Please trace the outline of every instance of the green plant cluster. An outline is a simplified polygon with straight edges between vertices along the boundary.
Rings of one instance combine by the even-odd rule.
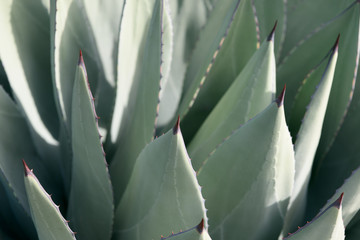
[[[360,0],[346,0],[117,0],[0,0],[0,239],[166,240],[247,240],[305,240],[360,240],[360,134],[360,96],[358,75],[360,46]]]

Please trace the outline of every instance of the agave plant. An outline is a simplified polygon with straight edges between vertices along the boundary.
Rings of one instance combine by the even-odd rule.
[[[273,1],[259,0],[130,0],[126,1],[44,0],[2,0],[0,4],[0,130],[0,239],[112,239],[116,240],[153,239],[189,240],[206,239],[291,239],[341,240],[360,239],[360,175],[359,136],[356,132],[360,122],[358,82],[360,0]]]

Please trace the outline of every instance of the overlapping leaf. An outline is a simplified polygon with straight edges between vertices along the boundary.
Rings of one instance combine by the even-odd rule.
[[[172,232],[179,232],[190,228],[198,224],[199,219],[205,219],[205,229],[207,226],[204,203],[196,177],[187,154],[179,127],[178,121],[173,130],[158,138],[145,147],[139,156],[134,167],[129,183],[123,196],[116,210],[114,230],[114,239],[160,239],[160,235],[167,236]]]
[[[283,239],[300,240],[318,239],[327,240],[341,240],[345,239],[344,230],[345,230],[344,225],[342,218],[342,208],[341,204],[343,195],[342,195],[326,209],[317,216],[311,222],[307,224],[296,232],[287,237]]]
[[[334,74],[337,61],[338,51],[338,44],[339,38],[338,38],[333,48],[332,48],[328,63],[322,76],[319,84],[308,106],[295,142],[295,179],[293,192],[291,198],[290,206],[286,222],[284,228],[284,232],[289,232],[301,222],[305,210],[307,195],[307,191],[311,175],[311,171],[316,151],[321,135],[324,117],[327,109],[328,101],[333,81]],[[317,80],[315,79],[307,79],[310,80]]]
[[[83,239],[110,239],[112,230],[114,205],[113,202],[113,193],[104,153],[100,140],[100,136],[98,130],[98,118],[95,111],[95,106],[92,94],[88,83],[86,70],[83,60],[81,53],[75,77],[72,101],[72,106],[71,123],[73,159],[71,184],[68,214],[71,221],[72,228],[77,232],[79,237]]]
[[[70,229],[66,220],[62,216],[57,205],[55,205],[51,198],[51,196],[47,193],[31,170],[27,166],[23,160],[25,172],[24,182],[25,182],[26,193],[28,197],[31,213],[32,218],[33,220],[40,240],[60,240],[75,239],[75,235]]]
[[[189,152],[195,169],[198,170],[210,153],[227,137],[236,129],[267,107],[270,104],[274,97],[276,81],[275,71],[275,60],[273,50],[274,46],[273,41],[273,36],[274,32],[272,32],[269,37],[256,52],[225,94],[205,121],[193,139],[189,147]]]
[[[203,193],[208,211],[210,228],[209,232],[212,237],[216,239],[271,239],[278,236],[282,226],[293,185],[294,169],[294,154],[290,136],[286,125],[282,101],[284,91],[278,100],[270,105],[253,119],[249,121],[237,130],[221,145],[215,151],[204,164],[198,173],[199,182],[203,187]]]
[[[0,56],[15,98],[18,103],[28,122],[35,147],[41,157],[55,159],[45,163],[50,172],[57,167],[57,163],[56,159],[57,153],[59,122],[54,100],[53,87],[51,80],[51,69],[49,60],[50,56],[49,48],[50,50],[49,14],[42,1],[36,0],[32,2],[24,1],[1,1],[0,6],[0,27],[2,34],[0,41]]]
[[[120,46],[119,53],[121,57],[118,64],[126,63],[119,71],[124,68],[123,74],[118,77],[119,100],[122,107],[126,107],[126,111],[122,114],[118,112],[114,114],[118,117],[123,118],[121,121],[120,136],[115,155],[110,167],[115,196],[115,205],[119,202],[121,196],[128,182],[133,166],[138,155],[145,145],[151,141],[154,135],[156,118],[158,105],[158,97],[161,75],[160,69],[161,65],[162,49],[161,43],[164,29],[162,29],[164,16],[166,8],[163,7],[163,1],[158,0],[150,4],[143,4],[144,0],[131,1],[124,10],[123,26],[122,31],[123,37],[127,40],[122,42],[120,37]],[[136,19],[138,15],[131,11],[140,11],[153,13],[153,16],[144,16],[140,19]],[[144,29],[133,28],[131,23],[144,20]],[[134,36],[134,39],[127,37],[136,33],[140,34]],[[125,99],[127,90],[129,90],[129,99]],[[149,20],[148,24],[145,23]]]

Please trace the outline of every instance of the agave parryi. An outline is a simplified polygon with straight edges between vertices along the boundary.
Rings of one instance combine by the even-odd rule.
[[[360,119],[359,103],[360,91],[356,90],[359,55],[359,1],[316,0],[309,3],[305,1],[263,0],[173,0],[90,1],[80,0],[8,0],[0,2],[0,85],[0,181],[0,237],[7,239],[182,239],[313,239],[336,240],[345,239],[359,239],[360,178],[358,150],[360,146],[360,137],[354,133]],[[305,226],[295,232],[297,225]]]

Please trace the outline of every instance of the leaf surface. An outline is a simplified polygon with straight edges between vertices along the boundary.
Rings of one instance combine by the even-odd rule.
[[[112,230],[114,206],[113,199],[113,193],[104,153],[100,139],[100,135],[98,131],[98,118],[95,111],[95,107],[93,98],[87,78],[86,68],[81,53],[75,77],[72,101],[72,117],[71,121],[72,129],[72,144],[73,154],[71,186],[70,192],[68,214],[71,221],[72,228],[77,232],[79,237],[85,239],[110,239]]]
[[[216,147],[219,144],[235,130],[250,119],[263,110],[271,103],[274,97],[276,80],[275,59],[273,51],[273,39],[269,41],[265,40],[260,49],[256,52],[236,79],[207,118],[193,139],[189,147],[190,156],[195,169],[198,170],[207,157]]]
[[[291,198],[289,209],[286,222],[284,228],[285,233],[293,230],[301,222],[305,210],[308,187],[311,175],[311,172],[316,151],[318,145],[320,140],[324,119],[327,108],[329,96],[331,91],[338,53],[338,38],[334,46],[330,52],[328,63],[322,76],[320,82],[315,91],[308,106],[295,142],[295,179],[293,192]],[[317,79],[308,79],[312,81]]]
[[[122,52],[122,47],[126,48],[126,44],[123,47],[120,39],[120,54],[125,62],[129,64],[134,60],[128,59],[127,54],[132,48],[138,47],[140,48],[130,54],[140,54],[135,58],[137,59],[136,74],[131,79],[131,71],[129,75],[120,80],[125,84],[129,84],[132,82],[130,98],[128,103],[126,113],[123,117],[122,126],[120,136],[115,154],[110,166],[110,171],[115,192],[115,206],[119,201],[121,196],[129,180],[136,159],[143,148],[153,139],[155,131],[155,124],[158,107],[158,98],[161,76],[160,70],[162,55],[162,48],[161,43],[163,35],[162,34],[164,8],[163,1],[157,0],[150,12],[152,16],[144,33],[141,46],[133,45],[129,46]],[[136,14],[131,12],[130,10],[142,9],[141,5],[143,0],[139,1],[131,1],[124,11],[128,10],[129,12],[124,12],[123,24],[128,28],[129,35],[134,30],[132,26],[127,26],[131,21],[136,21]],[[125,22],[126,14],[133,14],[129,20],[129,23]],[[150,10],[148,5],[144,5],[142,11],[146,11]],[[127,72],[131,68],[136,66],[128,67]],[[128,102],[124,100],[123,104]],[[144,21],[147,20],[140,18]]]
[[[282,227],[293,185],[294,171],[294,153],[290,135],[287,128],[281,99],[284,93],[283,91],[279,98],[251,120],[238,129],[216,149],[200,169],[198,173],[199,182],[203,187],[203,195],[206,200],[206,206],[209,210],[208,212],[210,229],[209,234],[216,239],[270,239],[277,237]]]
[[[137,160],[128,185],[124,194],[116,210],[115,222],[114,229],[115,239],[160,239],[161,235],[167,236],[172,232],[179,232],[190,228],[198,224],[199,219],[205,219],[205,228],[207,226],[204,203],[196,177],[187,154],[180,130],[179,121],[171,132],[171,130],[164,135],[156,139],[144,148]]]
[[[26,191],[28,198],[31,211],[31,215],[37,230],[38,236],[40,240],[58,240],[75,239],[75,234],[71,230],[68,225],[67,221],[62,216],[57,205],[55,205],[50,196],[41,185],[40,183],[32,171],[27,166],[23,160],[24,165],[25,173],[24,179]]]
[[[318,215],[310,222],[296,232],[283,239],[300,240],[316,239],[329,240],[342,240],[346,238],[344,234],[345,230],[344,225],[342,218],[342,210],[341,203],[343,194],[326,209]]]

